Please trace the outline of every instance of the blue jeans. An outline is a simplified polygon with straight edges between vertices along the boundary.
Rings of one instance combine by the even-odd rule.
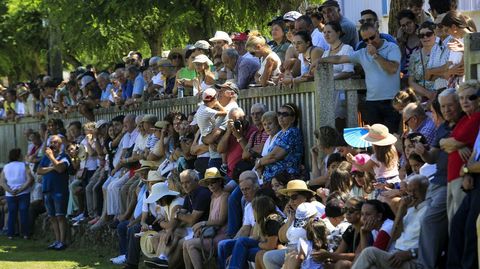
[[[260,249],[258,245],[259,241],[252,239],[248,237],[241,237],[236,240],[233,250],[232,255],[229,266],[229,268],[236,269],[248,268],[247,261],[255,261],[255,255]]]
[[[224,239],[226,240],[221,240],[218,244],[218,250],[217,265],[218,269],[225,269],[226,267],[226,262],[227,258],[231,255],[236,241],[235,239]]]
[[[30,193],[20,195],[16,196],[8,196],[6,197],[8,208],[8,230],[7,234],[10,238],[15,235],[15,231],[18,213],[20,213],[21,234],[24,236],[29,236],[29,213],[30,197]]]
[[[242,197],[242,193],[238,185],[232,192],[229,196],[228,201],[228,212],[227,229],[227,236],[234,237],[242,225],[242,220],[243,214],[241,202]]]
[[[126,255],[127,251],[128,239],[128,227],[129,221],[127,220],[123,220],[125,221],[120,222],[117,227],[117,232],[119,240],[119,254],[122,255]]]

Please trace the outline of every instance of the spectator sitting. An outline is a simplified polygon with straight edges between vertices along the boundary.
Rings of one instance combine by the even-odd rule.
[[[415,132],[424,135],[427,140],[428,144],[433,143],[434,138],[436,129],[434,123],[432,119],[426,115],[425,111],[422,105],[415,103],[409,103],[403,110],[402,116],[404,120],[405,125],[409,128],[409,133]]]
[[[374,199],[373,184],[374,177],[371,173],[359,171],[356,167],[352,165],[351,173],[353,178],[352,188],[350,193],[352,197],[361,197],[365,199]],[[367,154],[361,153],[363,154],[358,154],[354,156],[355,162],[360,164],[364,164],[370,160],[370,156]]]
[[[233,78],[239,89],[244,89],[248,88],[248,85],[255,83],[255,75],[260,67],[259,62],[257,58],[244,56],[240,56],[236,50],[231,48],[223,50],[222,56],[222,60],[227,70],[233,73]]]
[[[358,36],[355,24],[344,16],[340,15],[340,6],[336,0],[328,0],[323,3],[319,8],[320,13],[321,12],[326,23],[333,21],[339,22],[345,35],[341,37],[342,43],[349,45],[353,48],[358,42]]]
[[[323,126],[314,132],[315,140],[315,145],[310,149],[312,170],[311,175],[311,179],[309,183],[310,186],[326,186],[329,179],[328,168],[327,164],[330,156],[332,154],[336,151],[336,147],[339,139],[339,135],[337,131],[333,128],[329,126]]]
[[[261,36],[258,32],[251,32],[248,41],[247,39],[246,49],[254,56],[261,59],[260,68],[256,74],[255,79],[256,83],[264,87],[268,85],[273,85],[277,84],[279,77],[281,73],[280,69],[281,65],[281,61],[277,54],[270,49],[266,42],[265,38]]]
[[[264,182],[270,182],[271,178],[280,171],[285,169],[287,166],[287,171],[292,174],[300,174],[300,160],[303,153],[303,141],[301,133],[297,126],[299,123],[299,111],[296,105],[291,103],[281,105],[277,113],[279,124],[282,129],[279,133],[277,138],[272,146],[271,146],[268,154],[257,160],[255,167],[258,171],[263,171],[263,178]]]
[[[369,23],[374,25],[377,29],[378,31],[380,24],[380,23],[378,19],[378,15],[374,11],[370,9],[366,9],[366,10],[361,11],[360,16],[361,14],[361,18],[359,21],[360,25],[362,25],[365,23]],[[380,38],[393,43],[397,44],[397,42],[394,37],[386,33],[379,33]],[[357,50],[364,48],[367,46],[367,42],[360,40],[354,47],[356,51]]]
[[[325,214],[326,218],[323,220],[327,229],[329,233],[327,236],[327,250],[330,252],[335,252],[340,245],[342,240],[342,237],[344,233],[350,225],[349,223],[345,221],[345,212],[344,208],[346,203],[340,199],[330,196],[325,206]]]
[[[372,268],[373,267],[386,268],[390,267],[399,268],[409,268],[416,267],[416,262],[418,243],[420,232],[421,223],[427,209],[425,199],[425,197],[429,182],[427,178],[422,176],[414,176],[407,185],[409,195],[403,198],[396,217],[393,237],[392,239],[395,243],[393,249],[389,251],[375,247],[371,247],[364,249],[353,264],[352,269]]]
[[[242,159],[254,163],[255,160],[263,156],[262,153],[266,141],[269,137],[269,134],[265,130],[262,121],[263,116],[267,111],[267,107],[261,103],[257,103],[252,105],[250,112],[252,123],[258,130],[252,134],[245,147],[243,147]]]

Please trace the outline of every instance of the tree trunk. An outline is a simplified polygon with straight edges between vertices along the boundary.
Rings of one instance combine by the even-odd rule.
[[[148,34],[144,33],[145,35],[145,39],[147,40],[149,47],[150,48],[152,57],[155,56],[161,56],[162,51],[163,47],[163,33],[161,32],[156,32],[158,33]]]
[[[389,20],[388,24],[389,34],[393,35],[395,37],[397,31],[399,27],[397,20],[397,15],[401,10],[406,9],[407,9],[408,5],[407,4],[408,1],[404,0],[391,0],[390,3]]]
[[[64,53],[63,55],[64,61],[72,65],[76,68],[83,65],[82,64],[75,56],[74,56],[68,53]]]

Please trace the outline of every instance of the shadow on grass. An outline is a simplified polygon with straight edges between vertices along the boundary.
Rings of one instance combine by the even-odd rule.
[[[47,250],[45,246],[49,245],[43,240],[27,240],[19,239],[9,240],[4,236],[0,236],[0,268],[4,269],[25,268],[41,269],[46,268],[71,269],[88,269],[92,268],[107,269],[114,268],[118,269],[122,267],[113,265],[108,261],[112,253],[105,250],[97,249],[78,248],[72,247],[63,251]]]

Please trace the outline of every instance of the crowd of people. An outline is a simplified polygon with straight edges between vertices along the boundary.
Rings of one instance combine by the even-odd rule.
[[[130,52],[112,72],[97,72],[92,68],[72,72],[70,80],[60,84],[46,76],[31,84],[20,84],[6,91],[3,109],[5,121],[27,116],[41,117],[46,113],[65,113],[77,108],[86,118],[85,123],[50,118],[39,130],[26,130],[25,135],[29,142],[27,149],[11,149],[0,177],[0,183],[5,195],[0,198],[0,214],[4,231],[10,240],[18,236],[28,239],[39,228],[34,222],[41,213],[48,216],[55,239],[47,248],[59,251],[67,248],[66,231],[71,226],[88,225],[88,232],[115,229],[118,236],[118,254],[110,262],[136,269],[142,261],[151,268],[202,268],[214,265],[219,268],[465,268],[478,268],[477,228],[480,224],[480,132],[480,81],[464,79],[462,37],[477,30],[471,19],[459,13],[449,1],[430,1],[430,13],[423,10],[423,0],[409,0],[409,10],[402,10],[396,18],[400,27],[396,37],[380,32],[378,16],[371,10],[361,11],[360,27],[342,15],[338,2],[329,0],[321,5],[310,7],[305,15],[293,10],[269,22],[272,40],[268,41],[257,32],[228,34],[219,30],[209,41],[201,40],[182,50],[172,50],[166,59],[155,56],[147,60],[138,52]],[[363,69],[367,88],[362,113],[363,127],[345,129],[345,93],[339,90],[336,100],[336,126],[323,126],[314,131],[315,144],[306,151],[301,126],[300,109],[295,103],[284,103],[271,112],[263,102],[241,108],[237,102],[239,93],[249,87],[298,83],[311,80],[319,63],[333,63],[334,79],[346,79],[355,74],[355,64]],[[172,112],[162,118],[152,114],[118,116],[109,121],[94,118],[94,110],[99,107],[133,106],[146,101],[197,95],[200,104],[190,115]]]

